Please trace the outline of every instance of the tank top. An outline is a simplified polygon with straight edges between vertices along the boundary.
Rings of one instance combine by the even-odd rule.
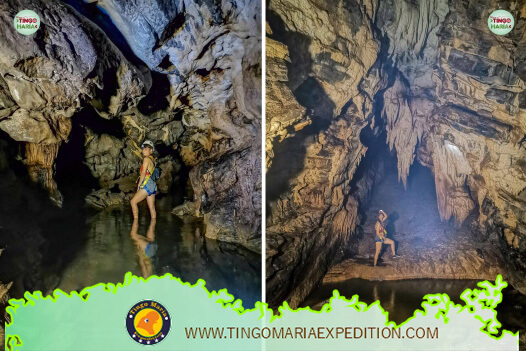
[[[147,168],[146,173],[146,177],[149,177],[151,174],[149,170]],[[149,157],[152,162],[153,164],[154,162],[153,157],[151,156],[149,156]],[[142,173],[143,167],[143,165],[141,165],[140,168],[140,173]]]

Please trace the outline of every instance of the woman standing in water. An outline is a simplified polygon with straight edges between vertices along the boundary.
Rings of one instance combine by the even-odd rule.
[[[392,256],[394,258],[401,257],[395,253],[395,242],[391,239],[387,238],[387,232],[384,225],[385,221],[387,218],[387,214],[383,210],[379,210],[378,219],[375,225],[375,231],[376,235],[375,238],[376,250],[374,258],[374,266],[377,266],[378,257],[382,248],[382,244],[387,244],[391,246]]]
[[[143,162],[140,168],[140,176],[136,193],[130,201],[134,219],[138,219],[138,203],[145,199],[146,199],[150,212],[151,218],[156,219],[155,198],[157,187],[156,183],[152,177],[152,173],[154,172],[155,166],[153,155],[155,150],[153,142],[149,140],[145,140],[140,148],[142,148]]]

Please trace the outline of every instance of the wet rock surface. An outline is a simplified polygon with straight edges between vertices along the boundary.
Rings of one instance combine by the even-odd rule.
[[[242,151],[223,155],[217,161],[205,162],[191,169],[189,177],[194,193],[194,207],[204,219],[207,224],[205,232],[206,237],[226,242],[238,243],[256,252],[261,253],[261,223],[254,220],[254,215],[261,218],[261,205],[260,150],[249,148]]]
[[[236,172],[242,184],[260,184],[259,163],[261,112],[261,4],[257,1],[236,2],[152,1],[145,4],[114,0],[87,2],[72,0],[57,2],[34,0],[10,0],[0,5],[0,43],[4,49],[0,55],[0,129],[23,147],[18,157],[23,159],[33,180],[47,190],[55,203],[61,207],[65,199],[57,180],[62,158],[70,161],[75,158],[84,162],[82,175],[93,188],[85,201],[97,209],[126,203],[135,190],[141,158],[140,145],[144,139],[153,140],[158,152],[157,164],[163,170],[158,185],[160,193],[171,193],[174,186],[184,187],[184,179],[191,168],[202,168],[206,162],[206,171],[218,179],[233,176],[236,171],[225,167],[221,162],[230,159],[229,155],[237,155],[235,164],[229,162],[229,167],[251,165],[253,172]],[[260,244],[256,237],[250,245],[246,236],[259,236],[260,212],[253,206],[245,207],[261,189],[258,185],[251,187],[241,185],[227,196],[232,211],[243,214],[244,222],[221,217],[225,214],[215,206],[200,209],[211,231],[224,233],[217,236],[231,242],[241,241],[253,248]],[[42,25],[38,32],[30,36],[19,35],[11,24],[18,8],[29,8],[39,14]],[[206,185],[210,203],[227,201],[213,183]],[[201,180],[194,179],[192,185],[199,189]]]
[[[267,295],[274,306],[286,300],[295,307],[325,275],[340,248],[352,247],[346,257],[359,255],[360,236],[365,227],[351,216],[344,219],[346,225],[334,226],[337,212],[345,207],[347,213],[363,214],[367,209],[365,201],[350,201],[351,183],[358,181],[356,167],[375,154],[361,133],[368,129],[383,137],[396,161],[399,181],[406,185],[412,164],[419,162],[433,172],[437,209],[441,220],[456,222],[458,227],[469,226],[465,234],[459,229],[452,230],[452,237],[458,236],[459,248],[446,258],[438,259],[435,251],[411,251],[410,255],[430,264],[406,276],[415,277],[422,275],[475,278],[479,274],[485,278],[498,271],[504,273],[515,288],[524,293],[526,272],[525,200],[526,120],[522,98],[524,87],[522,61],[524,54],[524,2],[509,7],[516,20],[516,26],[508,36],[495,36],[487,28],[487,18],[500,4],[488,0],[483,6],[475,1],[460,2],[427,0],[418,2],[394,1],[368,1],[344,2],[271,0],[267,11],[270,65],[276,70],[266,72],[271,83],[267,95],[267,138],[273,141],[267,161],[269,190],[268,201]],[[410,268],[400,261],[384,268],[387,277],[401,276]],[[340,275],[366,274],[349,260]],[[441,243],[446,233],[434,233],[427,246],[448,248]],[[346,135],[345,142],[326,143],[331,137]],[[312,171],[310,157],[317,156],[318,168]],[[344,115],[360,123],[341,124]],[[491,242],[493,249],[468,249],[479,245],[489,248]],[[273,182],[280,184],[280,188],[270,189]],[[479,267],[471,262],[487,262]],[[282,167],[288,162],[288,174]]]

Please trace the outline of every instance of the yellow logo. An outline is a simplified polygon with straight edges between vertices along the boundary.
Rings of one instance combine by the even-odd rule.
[[[139,302],[132,306],[128,312],[126,320],[126,324],[128,332],[132,339],[141,344],[148,345],[154,345],[165,339],[170,330],[171,322],[170,316],[167,310],[163,305],[156,301],[150,300],[145,300]]]

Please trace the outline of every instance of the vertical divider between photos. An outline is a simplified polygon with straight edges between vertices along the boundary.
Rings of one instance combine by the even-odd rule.
[[[265,91],[266,85],[266,13],[266,4],[265,0],[262,0],[261,7],[262,15],[261,26],[262,48],[261,52],[262,58],[262,80],[261,78],[262,86],[261,92],[262,102],[261,140],[261,174],[262,188],[261,186],[262,206],[261,213],[262,217],[261,252],[261,287],[262,291],[261,294],[262,302],[266,302],[266,235],[266,180],[265,163],[266,157],[265,152],[266,148],[265,144],[266,122],[266,95]]]

